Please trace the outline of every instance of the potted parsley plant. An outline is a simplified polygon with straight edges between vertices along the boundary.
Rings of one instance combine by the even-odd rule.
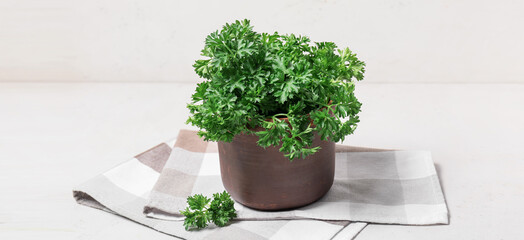
[[[205,59],[196,60],[194,67],[197,74],[205,80],[198,84],[189,104],[190,116],[187,122],[200,128],[198,134],[207,141],[218,141],[222,180],[226,189],[235,200],[249,207],[262,210],[273,210],[294,208],[312,203],[327,193],[333,182],[335,162],[335,143],[353,133],[359,120],[358,116],[361,104],[354,95],[355,81],[363,79],[365,63],[361,61],[348,48],[340,49],[332,42],[312,42],[306,36],[272,34],[255,32],[248,19],[225,25],[220,31],[213,32],[207,36],[201,54]]]

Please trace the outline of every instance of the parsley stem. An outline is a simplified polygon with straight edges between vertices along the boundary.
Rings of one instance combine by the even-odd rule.
[[[283,117],[289,118],[289,115],[284,113],[280,113],[273,115],[273,119],[274,118],[281,116],[285,116]]]

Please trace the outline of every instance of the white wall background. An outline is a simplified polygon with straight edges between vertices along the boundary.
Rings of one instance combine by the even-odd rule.
[[[90,0],[0,0],[0,81],[117,82],[193,82],[198,80],[191,66],[198,57],[205,36],[231,20],[246,18],[251,19],[256,31],[265,32],[295,33],[309,36],[315,41],[333,41],[342,47],[348,46],[368,64],[365,82],[396,83],[402,82],[417,83],[441,83],[454,82],[477,83],[524,83],[524,1],[514,0],[357,0],[345,1],[323,0],[271,0],[259,1],[225,0],[220,1],[204,0]]]

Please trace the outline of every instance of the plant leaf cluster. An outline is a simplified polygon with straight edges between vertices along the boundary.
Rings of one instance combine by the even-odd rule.
[[[219,193],[215,193],[212,200],[209,198],[200,194],[196,194],[187,198],[188,207],[179,213],[185,216],[184,225],[186,230],[205,228],[211,222],[220,227],[224,226],[231,220],[237,216],[234,207],[234,202],[226,191]]]
[[[198,85],[188,106],[191,114],[187,122],[200,128],[199,135],[206,140],[231,142],[234,136],[241,133],[256,134],[259,138],[258,144],[263,147],[276,146],[291,160],[307,156],[316,152],[320,148],[311,146],[314,134],[319,134],[322,140],[331,140],[336,142],[353,133],[359,120],[358,115],[361,105],[354,94],[354,82],[364,78],[365,63],[359,60],[356,55],[347,48],[339,50],[333,42],[318,42],[312,43],[308,37],[303,36],[260,33],[254,31],[248,19],[227,24],[223,28],[208,35],[205,40],[205,45],[200,54],[206,58],[195,61],[193,66],[197,74],[205,80]],[[261,131],[254,131],[255,127],[264,129]]]

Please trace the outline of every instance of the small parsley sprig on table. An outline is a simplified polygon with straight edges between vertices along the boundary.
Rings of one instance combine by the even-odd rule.
[[[200,194],[193,195],[187,198],[188,207],[179,213],[185,216],[184,225],[186,230],[205,228],[211,222],[220,227],[224,226],[231,220],[237,216],[234,206],[234,202],[226,191],[219,193],[215,193],[212,200],[209,198]]]
[[[319,134],[322,140],[339,141],[353,133],[359,120],[358,114],[361,106],[354,93],[355,82],[364,78],[365,65],[349,48],[339,49],[334,42],[312,42],[305,36],[258,33],[254,31],[248,19],[225,25],[220,31],[213,32],[206,37],[204,47],[200,54],[206,58],[195,61],[193,66],[197,74],[206,80],[198,84],[191,102],[187,106],[191,114],[187,122],[200,128],[199,135],[206,140],[231,142],[234,136],[241,133],[256,134],[259,138],[258,144],[263,147],[276,146],[291,160],[308,156],[318,151],[319,147],[313,147],[312,143],[315,133]],[[263,127],[263,131],[254,132],[254,127]]]

